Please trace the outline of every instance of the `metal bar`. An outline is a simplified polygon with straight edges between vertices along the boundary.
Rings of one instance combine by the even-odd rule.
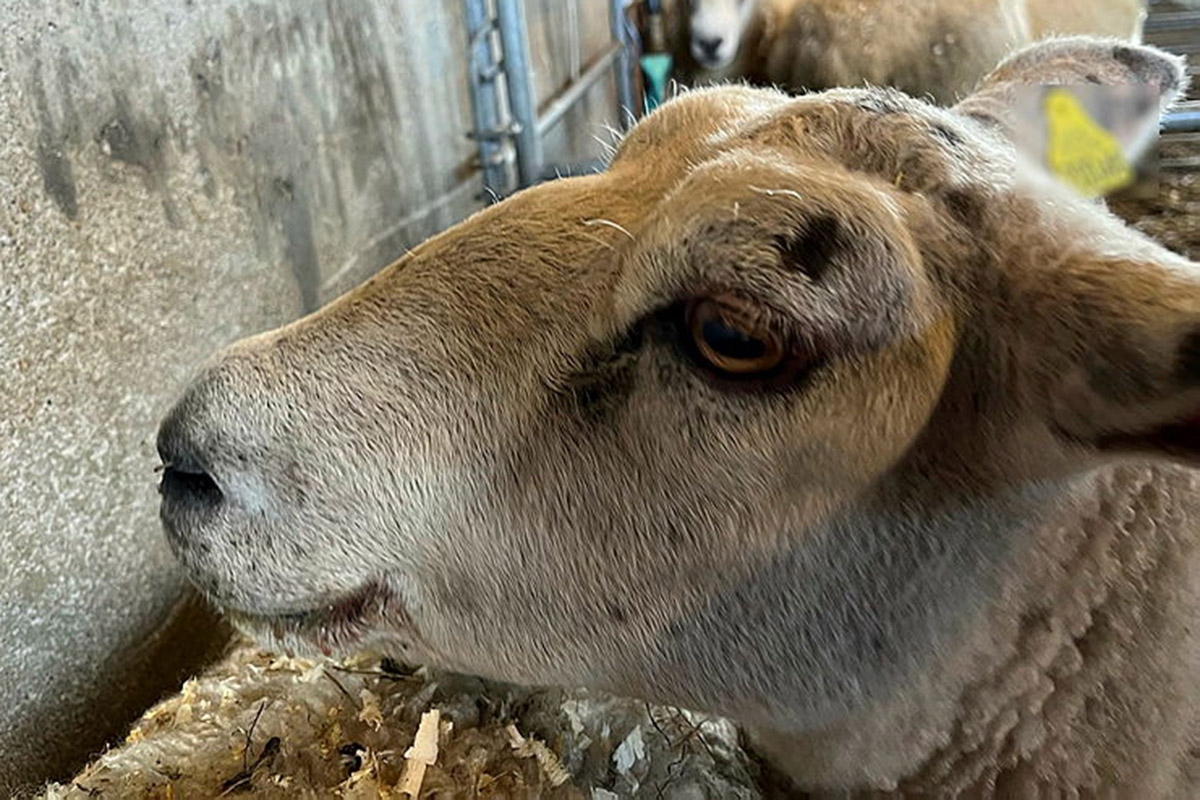
[[[1194,110],[1182,110],[1169,113],[1164,117],[1161,128],[1163,133],[1189,133],[1200,132],[1200,109]]]
[[[1195,27],[1200,26],[1200,11],[1178,11],[1176,12],[1163,12],[1149,16],[1144,23],[1143,29],[1146,33],[1177,30],[1183,28]]]
[[[547,102],[539,114],[536,126],[537,134],[542,137],[582,96],[588,89],[605,75],[606,71],[619,56],[622,48],[620,44],[614,44],[586,68],[577,79],[571,82]]]
[[[1200,157],[1185,157],[1174,159],[1161,159],[1158,166],[1162,170],[1168,170],[1182,172],[1200,171]]]
[[[616,59],[615,74],[618,104],[618,127],[622,130],[628,129],[635,118],[635,107],[631,61],[627,31],[626,0],[609,0],[611,34],[619,49]]]
[[[529,59],[528,36],[523,0],[496,0],[497,20],[504,54],[502,63],[506,77],[509,105],[515,127],[514,140],[516,146],[519,183],[523,187],[530,186],[538,180],[542,173],[543,156],[542,143],[537,131],[536,102],[534,96],[533,81]]]
[[[514,126],[511,124],[497,128],[492,128],[481,131],[472,131],[468,133],[468,138],[495,141],[506,141],[511,139],[515,134],[516,130]]]
[[[1175,42],[1149,41],[1145,42],[1178,55],[1190,56],[1200,54],[1200,41]]]
[[[1174,145],[1193,145],[1200,146],[1200,131],[1190,132],[1185,131],[1183,132],[1175,132],[1165,136],[1165,142]]]
[[[510,181],[508,160],[505,155],[504,141],[493,133],[503,129],[497,80],[499,72],[492,51],[490,37],[496,26],[488,8],[487,0],[465,0],[465,18],[469,42],[469,62],[468,77],[473,119],[474,137],[478,151],[486,200],[493,201],[508,193]]]

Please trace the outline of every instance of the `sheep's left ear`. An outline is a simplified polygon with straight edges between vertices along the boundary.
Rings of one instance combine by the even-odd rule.
[[[1024,150],[1041,145],[1040,139],[1020,135],[1023,131],[1019,112],[1032,87],[1089,87],[1093,93],[1103,87],[1113,87],[1113,97],[1121,96],[1120,89],[1141,88],[1138,104],[1125,100],[1117,115],[1121,122],[1110,131],[1118,141],[1128,161],[1136,161],[1153,140],[1160,123],[1160,117],[1187,88],[1187,77],[1184,59],[1156,48],[1114,40],[1085,37],[1070,37],[1044,40],[1019,50],[1002,62],[984,79],[976,90],[957,104],[954,110],[999,130]],[[1041,161],[1043,152],[1027,152],[1035,161]]]
[[[1164,252],[1160,258],[1142,260],[1067,259],[1026,289],[1021,306],[1030,316],[1028,351],[1041,365],[1037,382],[1043,389],[1049,426],[1064,441],[1104,456],[1149,455],[1200,465],[1200,265]]]

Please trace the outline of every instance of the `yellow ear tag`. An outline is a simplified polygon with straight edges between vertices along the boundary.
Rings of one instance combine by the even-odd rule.
[[[1047,124],[1047,140],[1046,163],[1051,171],[1086,196],[1099,197],[1131,183],[1134,178],[1134,171],[1117,140],[1101,126],[1093,120],[1075,97],[1065,89],[1050,89],[1044,97],[1044,108]]]

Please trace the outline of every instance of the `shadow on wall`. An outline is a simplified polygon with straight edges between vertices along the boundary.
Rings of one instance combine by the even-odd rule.
[[[52,676],[49,696],[58,704],[52,713],[17,718],[4,736],[12,742],[0,763],[0,796],[21,796],[35,790],[47,778],[67,779],[77,772],[90,755],[123,738],[133,716],[175,690],[202,665],[213,662],[227,650],[233,632],[194,591],[185,587],[164,621],[158,622],[132,650],[114,650],[96,666],[102,683],[87,694],[79,694],[69,677]]]

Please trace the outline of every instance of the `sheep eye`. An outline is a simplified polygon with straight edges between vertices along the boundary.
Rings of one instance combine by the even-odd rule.
[[[718,372],[729,376],[742,377],[761,375],[778,367],[784,359],[785,351],[781,338],[773,331],[769,329],[751,304],[731,296],[722,296],[691,301],[686,308],[686,326],[697,354],[705,365]]]

